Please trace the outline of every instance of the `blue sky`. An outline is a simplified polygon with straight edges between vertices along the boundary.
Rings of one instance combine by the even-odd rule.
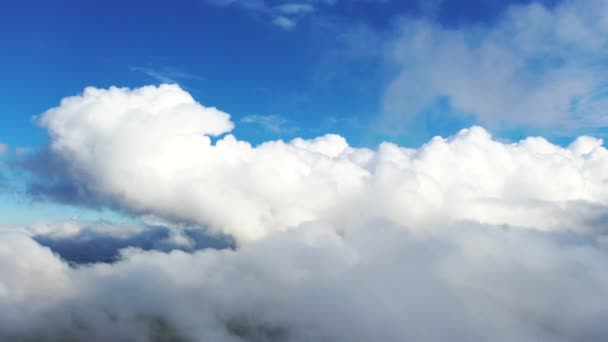
[[[384,63],[381,45],[390,38],[396,20],[401,16],[430,17],[446,27],[457,27],[464,23],[491,24],[507,6],[507,2],[486,0],[447,2],[435,9],[425,8],[424,2],[408,1],[339,1],[332,5],[322,2],[310,4],[314,12],[303,15],[293,29],[287,30],[274,25],[272,15],[234,3],[223,5],[202,1],[68,1],[3,1],[0,24],[0,50],[3,56],[0,71],[3,76],[1,94],[3,124],[0,128],[0,137],[11,145],[36,146],[45,142],[44,132],[33,127],[30,118],[57,104],[61,98],[80,92],[86,86],[106,87],[113,85],[133,87],[165,81],[180,82],[203,104],[217,106],[238,118],[249,115],[279,116],[294,122],[293,126],[342,132],[352,141],[370,145],[377,142],[382,131],[362,137],[359,127],[331,124],[337,120],[341,122],[361,121],[362,126],[379,114],[383,92],[392,75],[390,66]],[[264,139],[256,132],[239,132],[251,139]],[[454,128],[449,128],[429,134],[453,133]],[[305,131],[298,134],[314,136],[317,132]],[[269,8],[281,2],[266,3]]]
[[[31,118],[56,105],[64,97],[80,93],[87,86],[105,88],[112,86],[138,87],[149,84],[178,83],[203,105],[214,106],[233,115],[236,136],[255,144],[272,139],[309,138],[330,132],[343,135],[355,146],[375,146],[385,139],[413,147],[436,135],[450,135],[473,124],[482,124],[503,140],[516,140],[527,135],[543,135],[563,145],[582,133],[606,137],[606,116],[602,109],[606,93],[605,74],[606,47],[601,28],[582,28],[562,19],[562,12],[572,12],[575,18],[587,19],[593,11],[573,3],[555,1],[533,2],[550,15],[539,14],[531,1],[472,0],[468,1],[324,0],[277,1],[251,0],[108,1],[44,0],[5,1],[0,4],[0,104],[0,141],[9,146],[2,163],[9,164],[17,148],[42,149],[48,141],[45,130],[38,128]],[[26,180],[20,171],[5,171],[15,195],[3,195],[3,215],[12,215],[12,220],[26,220],[24,212],[31,211],[30,199],[17,194]],[[540,20],[545,29],[531,32],[514,24],[521,16],[524,26]],[[551,37],[557,31],[556,49],[541,47],[535,39]],[[36,213],[56,212],[54,205],[35,204]],[[84,209],[62,208],[69,216]],[[478,66],[488,66],[475,76]],[[420,37],[432,37],[419,45]]]
[[[327,341],[608,341],[608,35],[608,0],[0,0],[0,341]]]

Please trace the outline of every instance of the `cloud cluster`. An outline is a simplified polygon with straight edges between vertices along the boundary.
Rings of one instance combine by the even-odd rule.
[[[331,134],[308,140],[297,138],[290,142],[270,141],[255,147],[227,133],[234,127],[227,113],[197,104],[189,94],[174,84],[134,89],[118,88],[103,89],[87,88],[82,95],[67,98],[39,118],[40,125],[48,130],[51,137],[50,155],[59,160],[55,171],[89,203],[104,203],[134,213],[155,215],[171,221],[191,223],[232,236],[240,243],[256,240],[273,231],[282,231],[309,221],[321,221],[344,228],[352,224],[380,218],[405,226],[432,228],[466,220],[489,224],[546,230],[569,230],[590,231],[602,220],[608,201],[608,153],[601,140],[583,136],[564,149],[538,136],[515,143],[503,143],[492,139],[489,133],[480,127],[465,129],[447,139],[437,137],[417,149],[408,149],[389,143],[382,143],[377,150],[350,147],[344,138]]]
[[[46,164],[50,182],[60,181],[75,192],[69,199],[92,206],[105,205],[175,223],[188,223],[207,232],[232,236],[237,244],[209,244],[208,236],[154,226],[66,223],[0,230],[0,340],[180,341],[481,341],[605,341],[608,333],[604,320],[608,313],[608,151],[601,140],[583,135],[564,148],[537,136],[514,143],[497,142],[484,128],[471,127],[449,138],[436,137],[415,150],[384,142],[376,150],[350,147],[344,138],[331,134],[308,140],[272,141],[254,146],[229,134],[234,125],[227,113],[201,105],[175,84],[137,88],[86,89],[82,94],[66,98],[38,118],[38,123],[48,131],[51,141],[49,148],[26,164],[35,172]],[[38,184],[39,195],[53,196],[55,187]],[[85,250],[99,260],[73,259]]]
[[[498,22],[485,25],[463,25],[456,28],[447,28],[433,22],[415,19],[404,19],[400,25],[399,37],[391,46],[391,59],[401,67],[401,72],[388,87],[384,101],[388,122],[392,124],[414,120],[432,110],[434,103],[446,97],[457,111],[473,115],[482,124],[497,127],[532,127],[549,129],[554,132],[608,127],[608,119],[605,82],[608,36],[608,22],[604,14],[608,9],[608,0],[591,0],[587,1],[562,1],[549,9],[535,2],[527,5],[511,6]]]
[[[395,226],[381,221],[352,226],[338,235],[336,228],[322,223],[307,224],[289,232],[271,234],[261,240],[236,250],[205,250],[189,254],[181,251],[166,253],[133,249],[123,250],[121,260],[115,263],[70,267],[49,250],[19,231],[0,233],[0,268],[4,271],[0,281],[0,338],[7,340],[29,339],[55,341],[78,340],[111,341],[373,341],[446,341],[604,341],[608,335],[605,319],[607,313],[608,251],[589,239],[576,235],[505,229],[475,224],[450,226],[441,234]]]

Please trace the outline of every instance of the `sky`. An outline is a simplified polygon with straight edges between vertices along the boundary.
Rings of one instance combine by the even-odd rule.
[[[202,104],[226,110],[238,124],[233,133],[255,145],[268,140],[315,137],[325,133],[341,134],[354,146],[374,147],[385,140],[414,148],[436,135],[448,136],[472,125],[483,125],[499,138],[513,142],[530,135],[541,135],[563,146],[581,134],[606,137],[605,95],[606,51],[602,27],[586,24],[596,13],[585,5],[570,5],[572,17],[554,1],[545,2],[476,0],[472,1],[313,1],[295,2],[275,1],[181,0],[168,5],[166,1],[24,1],[3,2],[0,26],[2,124],[0,128],[0,141],[9,147],[4,159],[45,148],[49,142],[48,133],[36,126],[36,117],[58,104],[62,98],[82,92],[85,87],[138,87],[151,84],[177,83]],[[10,199],[5,196],[5,214],[13,221],[31,221],[32,210],[76,215],[83,210],[31,202],[14,185]],[[27,182],[19,172],[7,172],[16,184]],[[523,23],[518,27],[517,12],[527,12]],[[550,40],[555,46],[544,46]]]
[[[499,1],[495,0],[106,0],[25,0],[0,2],[0,304],[0,340],[191,341],[499,341],[607,341],[608,238],[608,0]]]
[[[400,66],[391,60],[390,45],[399,38],[403,20],[425,20],[447,30],[465,30],[471,27],[495,27],[511,6],[522,3],[486,0],[466,1],[419,1],[313,1],[300,4],[265,2],[216,1],[175,1],[169,6],[166,1],[55,1],[28,1],[6,1],[2,5],[2,83],[3,123],[0,134],[3,140],[14,146],[38,146],[46,142],[46,134],[32,125],[31,118],[56,105],[61,98],[80,92],[87,86],[107,87],[112,85],[131,87],[168,82],[183,85],[202,103],[222,108],[237,118],[272,117],[274,125],[244,125],[241,134],[252,140],[297,136],[314,136],[326,131],[344,134],[353,142],[364,146],[378,144],[392,132],[381,125],[371,133],[361,132],[384,113],[386,90],[397,77]],[[400,124],[397,140],[417,145],[437,134],[453,134],[464,125],[461,120],[449,120],[425,127],[418,123]],[[277,123],[286,132],[276,133]],[[277,24],[282,19],[290,24]]]

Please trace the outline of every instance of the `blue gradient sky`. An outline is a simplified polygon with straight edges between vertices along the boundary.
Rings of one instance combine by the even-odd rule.
[[[30,118],[57,104],[62,97],[78,93],[86,86],[108,87],[112,85],[132,87],[173,80],[187,88],[200,103],[218,107],[230,113],[237,119],[249,115],[278,115],[293,122],[300,132],[288,129],[288,133],[314,137],[320,131],[336,131],[345,135],[354,143],[373,144],[382,139],[382,131],[364,135],[357,125],[333,124],[357,121],[364,126],[381,111],[382,92],[392,76],[390,66],[383,64],[379,43],[371,41],[354,42],[347,40],[359,30],[378,36],[388,35],[397,18],[404,16],[430,17],[447,27],[457,27],[466,23],[491,24],[510,3],[502,1],[448,1],[435,10],[426,8],[417,1],[342,1],[332,5],[318,4],[314,14],[302,19],[293,30],[284,30],[272,24],[270,18],[237,5],[219,6],[202,1],[179,0],[175,1],[74,1],[70,0],[44,1],[4,1],[0,6],[0,50],[2,54],[0,100],[3,121],[0,130],[1,140],[14,146],[36,146],[45,142],[45,133],[33,127]],[[452,133],[459,128],[441,124],[409,142],[418,144],[431,135]],[[238,132],[253,140],[265,140],[277,132],[261,132],[253,127],[254,132]]]
[[[0,2],[0,118],[0,141],[11,147],[2,162],[7,170],[16,148],[41,149],[47,142],[46,132],[35,125],[33,117],[58,104],[61,98],[80,93],[85,86],[108,87],[113,85],[131,87],[167,82],[178,83],[204,105],[217,107],[231,114],[237,125],[235,133],[238,137],[256,143],[277,138],[312,137],[329,132],[343,134],[354,146],[373,146],[386,139],[405,145],[418,145],[435,135],[449,135],[480,121],[465,110],[455,108],[448,96],[440,98],[417,119],[409,122],[395,132],[378,123],[384,114],[387,88],[398,75],[400,66],[392,62],[387,51],[394,40],[398,39],[400,22],[422,20],[449,31],[472,27],[481,32],[494,26],[513,5],[527,5],[530,1],[469,0],[465,1],[398,1],[394,0],[322,1],[305,0],[296,2],[274,1],[185,0],[169,1],[156,0],[138,1],[24,0]],[[21,222],[43,217],[51,212],[63,216],[90,213],[85,209],[34,203],[20,192],[26,176],[15,170],[4,171],[9,184],[0,199],[0,213],[6,221]],[[508,127],[496,126],[491,130],[502,139],[515,140],[527,134],[542,134],[559,143],[568,143],[574,136],[586,133],[605,136],[605,127],[566,128],[558,132],[519,123]],[[538,2],[549,10],[561,3],[555,0]],[[285,8],[287,4],[300,6]]]

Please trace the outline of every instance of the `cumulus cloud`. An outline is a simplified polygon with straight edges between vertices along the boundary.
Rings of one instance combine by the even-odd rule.
[[[136,215],[151,215],[169,226],[68,222],[0,230],[0,339],[128,341],[444,341],[604,341],[608,336],[606,324],[608,281],[608,152],[601,139],[583,135],[564,148],[537,136],[514,143],[497,142],[482,127],[470,127],[449,138],[436,137],[416,149],[383,142],[377,149],[352,148],[342,136],[328,134],[319,138],[270,141],[254,146],[229,134],[234,125],[226,112],[201,105],[176,84],[136,88],[87,89],[80,95],[69,97],[40,116],[37,122],[49,132],[50,147],[23,163],[39,177],[39,195],[55,196],[52,186],[45,189],[41,165],[50,165],[51,183],[60,181],[79,191],[70,200],[85,199],[87,205],[108,205]],[[231,235],[237,243],[211,244],[207,233]],[[77,259],[85,251],[97,259]],[[199,229],[185,231],[184,223]]]
[[[281,12],[285,14],[295,15],[300,14],[305,14],[310,13],[314,11],[314,7],[310,4],[306,3],[287,3],[276,6],[278,7],[276,8]]]
[[[568,230],[591,231],[608,204],[608,152],[601,140],[585,136],[577,139],[568,147],[557,146],[540,137],[528,138],[516,143],[503,143],[495,140],[481,127],[466,128],[451,138],[436,137],[417,149],[404,148],[390,143],[383,143],[375,150],[351,147],[343,137],[331,134],[308,140],[298,138],[289,142],[271,141],[255,146],[228,133],[234,127],[227,113],[200,105],[186,92],[174,84],[134,89],[118,88],[102,89],[88,88],[80,95],[67,98],[39,118],[40,125],[48,130],[51,138],[50,155],[61,160],[58,166],[68,186],[76,189],[91,203],[105,203],[136,214],[153,214],[168,220],[191,223],[231,236],[241,243],[259,239],[273,231],[282,231],[309,221],[322,221],[340,227],[376,218],[386,219],[401,225],[431,228],[465,220],[489,224],[548,230]],[[214,141],[209,137],[222,135]]]
[[[445,97],[457,111],[473,115],[482,124],[497,127],[537,127],[560,133],[608,126],[605,74],[606,70],[608,23],[604,14],[608,9],[608,0],[593,0],[589,1],[564,1],[550,8],[535,3],[511,6],[501,19],[487,26],[465,25],[455,28],[447,28],[433,22],[414,19],[404,19],[399,26],[399,38],[391,44],[391,60],[401,67],[401,71],[387,88],[384,101],[387,123],[398,125],[410,122],[432,110],[435,102]]]

